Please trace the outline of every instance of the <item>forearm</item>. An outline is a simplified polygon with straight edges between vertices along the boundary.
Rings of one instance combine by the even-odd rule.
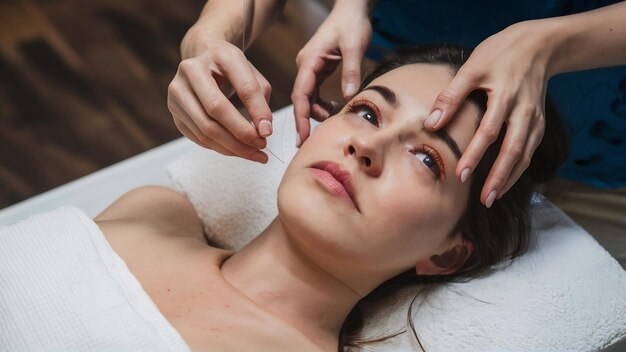
[[[547,19],[545,24],[549,27],[547,41],[553,41],[554,45],[551,61],[547,68],[548,75],[552,76],[559,73],[603,67],[622,65],[626,64],[626,1],[584,13],[567,16]]]
[[[244,10],[244,0],[210,0],[204,7],[197,22],[187,32],[181,44],[181,54],[183,59],[197,56],[205,50],[207,42],[213,40],[225,40],[241,48],[244,36],[244,19],[245,21],[245,36],[246,46],[253,42],[272,22],[284,7],[286,0],[245,0],[245,14]]]
[[[333,10],[337,10],[338,8],[349,11],[353,14],[362,14],[370,17],[376,4],[377,4],[379,0],[335,0]]]

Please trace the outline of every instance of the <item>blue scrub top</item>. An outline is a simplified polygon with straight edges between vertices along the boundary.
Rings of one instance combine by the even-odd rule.
[[[442,1],[410,0],[380,0],[374,10],[372,21],[374,33],[367,56],[376,60],[381,59],[383,55],[398,46],[422,43],[451,43],[473,48],[488,37],[515,23],[526,20],[560,16],[587,11],[620,1],[553,0],[549,1],[525,0],[511,1],[493,0],[471,1],[456,0]],[[570,155],[558,174],[563,177],[578,180],[593,186],[605,188],[626,187],[626,66],[614,67],[561,74],[551,78],[548,83],[548,92],[569,128],[571,139]]]

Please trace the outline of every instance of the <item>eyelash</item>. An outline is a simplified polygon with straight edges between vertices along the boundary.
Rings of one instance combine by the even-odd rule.
[[[348,112],[352,113],[356,113],[364,108],[368,109],[374,113],[374,118],[376,119],[376,123],[372,123],[372,122],[366,119],[366,120],[378,128],[380,124],[379,117],[381,116],[380,111],[376,105],[369,101],[364,99],[358,99],[352,101],[347,104],[348,108]]]
[[[445,169],[443,161],[439,153],[433,148],[427,145],[423,144],[421,146],[410,151],[412,154],[423,153],[435,161],[436,164],[433,170],[420,161],[425,166],[434,173],[436,179],[440,179],[443,174],[445,179]],[[347,104],[347,111],[350,113],[357,113],[363,110],[368,110],[373,113],[376,124],[364,117],[361,117],[373,125],[379,127],[380,122],[379,120],[381,115],[380,111],[376,105],[369,101],[364,99],[358,99],[352,101]]]
[[[429,157],[434,160],[436,164],[434,169],[431,169],[437,179],[442,179],[441,175],[445,180],[445,169],[443,161],[439,153],[433,148],[427,145],[423,144],[416,149],[411,151],[413,154],[422,153],[426,154]],[[422,162],[426,167],[426,165]]]

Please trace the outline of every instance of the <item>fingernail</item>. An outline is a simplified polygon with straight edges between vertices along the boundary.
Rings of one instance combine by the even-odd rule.
[[[485,205],[488,209],[489,208],[492,206],[496,196],[497,192],[496,190],[491,190],[486,200]]]
[[[429,115],[425,122],[426,127],[430,128],[434,128],[435,126],[438,122],[442,115],[442,111],[438,109],[435,110]]]
[[[259,122],[259,133],[262,137],[266,137],[270,135],[272,132],[272,126],[271,121],[267,120],[268,119],[264,119]]]
[[[299,134],[296,134],[296,139],[297,137],[296,143],[296,147],[298,147],[298,149],[301,145],[301,139]]]
[[[265,139],[256,139],[253,144],[255,147],[261,149],[265,147],[266,143]]]
[[[466,182],[469,177],[471,173],[471,172],[470,168],[464,168],[461,173],[461,182],[464,183]]]
[[[344,92],[346,96],[351,96],[356,92],[356,88],[355,84],[351,83],[349,83],[344,86]]]

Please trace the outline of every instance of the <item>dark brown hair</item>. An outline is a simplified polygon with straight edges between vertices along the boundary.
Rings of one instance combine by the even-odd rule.
[[[502,128],[497,139],[487,150],[474,171],[465,210],[450,235],[451,237],[460,232],[464,238],[472,242],[475,248],[463,266],[454,274],[439,276],[417,276],[414,270],[410,270],[386,281],[357,303],[344,321],[339,337],[339,351],[345,351],[352,347],[359,347],[365,344],[384,340],[397,336],[402,332],[380,338],[364,340],[360,335],[363,324],[363,309],[374,304],[383,298],[396,294],[402,289],[411,285],[424,285],[424,294],[436,283],[466,281],[486,274],[493,269],[493,265],[506,260],[511,260],[524,253],[534,238],[531,230],[530,201],[534,186],[545,182],[554,177],[559,167],[566,159],[569,149],[569,141],[565,127],[552,104],[547,99],[545,109],[545,131],[541,142],[534,154],[529,166],[513,187],[488,209],[480,201],[480,194],[485,181],[499,153],[506,131],[506,125]],[[446,66],[455,74],[471,54],[471,50],[456,46],[446,45],[422,45],[399,49],[363,79],[359,92],[376,78],[394,69],[411,64],[422,63]],[[477,127],[487,106],[487,97],[484,91],[477,90],[468,95],[468,100],[478,106],[480,112],[477,121]],[[422,345],[412,324],[411,313],[417,295],[411,303],[408,313],[409,329],[422,347]]]

